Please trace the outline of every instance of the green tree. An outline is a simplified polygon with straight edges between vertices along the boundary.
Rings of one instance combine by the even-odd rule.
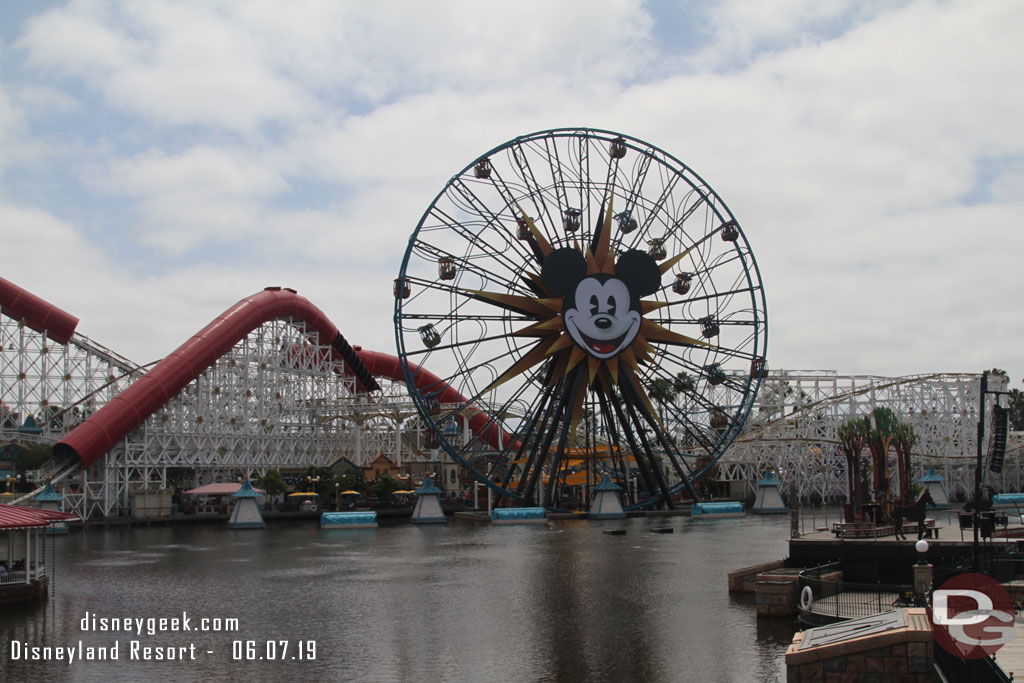
[[[877,501],[887,500],[889,496],[889,489],[888,452],[895,437],[895,433],[899,422],[892,410],[887,407],[877,407],[872,413],[871,429],[868,442],[868,446],[872,455],[874,496]]]
[[[900,497],[903,504],[908,504],[913,501],[910,478],[911,464],[911,451],[917,440],[917,436],[912,426],[908,424],[900,423],[895,428],[893,444],[899,459],[900,469],[899,473],[900,479]]]
[[[192,486],[195,481],[195,472],[194,468],[184,467],[172,467],[166,469],[166,481],[167,485],[172,491],[174,495],[180,495],[182,491]]]
[[[334,473],[330,468],[310,466],[307,470],[302,486],[305,491],[312,491],[318,493],[322,501],[328,501],[334,496]]]
[[[1024,430],[1024,392],[1018,389],[1011,389],[1009,397],[1009,418],[1011,429],[1015,431],[1020,431]]]
[[[664,424],[665,408],[665,404],[674,402],[677,392],[672,379],[664,377],[654,378],[648,388],[648,395],[659,405],[659,413]]]
[[[851,418],[841,425],[838,430],[838,435],[843,453],[847,461],[849,496],[851,507],[846,521],[853,522],[852,513],[859,508],[862,496],[861,453],[870,438],[871,428],[870,418],[865,416]]]
[[[672,384],[676,395],[693,393],[696,388],[696,382],[689,374],[684,371],[680,371],[672,380]]]
[[[20,451],[15,458],[15,471],[21,473],[38,469],[52,457],[52,446],[41,444],[36,444]]]
[[[400,490],[400,485],[398,481],[389,475],[385,474],[370,487],[369,491],[380,500],[385,500],[395,491]]]
[[[257,486],[263,490],[268,498],[272,499],[279,495],[283,495],[288,489],[287,485],[280,471],[275,468],[271,468],[261,477],[257,478]]]
[[[351,490],[362,491],[364,487],[364,476],[362,470],[346,463],[334,472],[333,481],[338,484],[339,491]]]

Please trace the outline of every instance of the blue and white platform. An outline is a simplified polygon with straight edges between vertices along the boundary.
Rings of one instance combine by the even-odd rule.
[[[730,518],[745,517],[745,512],[742,502],[728,501],[722,502],[701,502],[693,504],[691,508],[691,513],[692,517],[706,519]]]
[[[349,529],[378,528],[377,515],[376,511],[351,511],[347,512],[322,512],[320,526],[324,529]]]
[[[492,510],[491,517],[492,524],[501,525],[542,525],[546,523],[546,510],[542,507],[526,507],[522,508],[496,508]]]
[[[1024,493],[999,493],[992,496],[992,504],[993,508],[998,508],[1002,509],[1011,508],[1024,508]]]

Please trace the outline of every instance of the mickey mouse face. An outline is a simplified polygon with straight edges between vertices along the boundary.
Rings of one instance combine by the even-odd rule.
[[[563,295],[563,318],[567,332],[576,344],[597,358],[606,359],[614,357],[634,341],[641,327],[640,297],[654,293],[660,286],[661,274],[656,262],[647,253],[636,250],[627,251],[620,256],[615,266],[615,274],[599,273],[588,275],[585,258],[575,249],[566,247],[553,251],[543,262],[541,275],[544,286],[551,292]]]
[[[584,278],[577,285],[572,300],[573,307],[562,310],[567,331],[576,343],[597,358],[609,358],[617,354],[634,340],[640,328],[641,318],[639,312],[630,308],[631,297],[628,287],[622,280],[606,275],[595,275]]]

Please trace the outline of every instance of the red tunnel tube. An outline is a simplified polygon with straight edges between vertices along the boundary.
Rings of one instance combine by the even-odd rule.
[[[475,413],[469,420],[469,427],[475,435],[496,449],[515,450],[519,448],[519,442],[514,440],[511,435],[491,420],[487,413],[481,411]],[[415,386],[422,390],[437,391],[436,396],[439,403],[466,403],[466,399],[457,390],[433,373],[410,362],[410,368]],[[370,351],[354,347],[360,359],[373,375],[389,377],[399,381],[403,380],[400,360],[395,356],[378,352]]]
[[[84,467],[88,467],[185,387],[259,325],[279,317],[289,317],[303,321],[329,343],[340,333],[323,312],[305,298],[298,295],[292,290],[273,287],[243,299],[219,316],[85,421],[70,432],[54,447],[55,454],[78,454]]]
[[[340,335],[338,329],[319,308],[293,290],[271,287],[240,301],[219,316],[99,410],[65,436],[54,448],[55,455],[76,455],[81,458],[84,467],[88,467],[185,387],[258,326],[273,319],[287,317],[302,321],[330,344]],[[371,375],[385,376],[397,381],[404,381],[397,357],[354,348]],[[517,447],[509,435],[494,424],[487,425],[489,417],[479,412],[470,419],[470,428],[497,449],[500,436],[506,448]],[[452,388],[427,371],[413,365],[416,385],[421,387],[444,386],[438,398],[443,402],[464,402],[463,398]],[[335,349],[331,354],[341,360]]]
[[[16,320],[24,320],[26,325],[37,332],[44,333],[53,341],[62,345],[67,344],[76,329],[79,319],[0,276],[0,307],[7,316]]]

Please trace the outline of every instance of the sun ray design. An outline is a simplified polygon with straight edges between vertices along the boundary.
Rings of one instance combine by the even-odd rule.
[[[581,377],[588,387],[597,387],[597,378],[602,377],[612,385],[628,382],[632,392],[639,396],[648,412],[654,413],[652,401],[636,374],[641,365],[653,362],[657,354],[655,345],[711,348],[710,344],[698,338],[673,331],[644,317],[651,312],[668,306],[670,302],[638,298],[636,328],[625,344],[613,354],[595,354],[593,349],[580,344],[567,328],[565,313],[571,302],[565,292],[555,290],[550,284],[555,276],[544,277],[545,264],[549,258],[579,258],[583,265],[582,279],[591,278],[604,285],[617,279],[619,263],[612,245],[614,188],[602,208],[592,244],[586,247],[575,239],[570,249],[578,257],[564,257],[556,252],[536,224],[516,202],[518,220],[527,225],[543,256],[542,274],[526,273],[527,277],[543,295],[534,297],[473,289],[459,290],[468,296],[527,317],[531,321],[511,333],[514,337],[539,338],[534,345],[481,392],[483,396],[545,360],[556,365],[558,375],[566,376],[582,362],[587,361],[586,372]],[[649,291],[660,290],[662,276],[691,251],[684,250],[661,264],[653,266],[656,283]],[[586,392],[584,387],[571,407],[569,428],[572,435],[576,434],[580,412]],[[630,259],[635,262],[642,257],[631,254]]]

